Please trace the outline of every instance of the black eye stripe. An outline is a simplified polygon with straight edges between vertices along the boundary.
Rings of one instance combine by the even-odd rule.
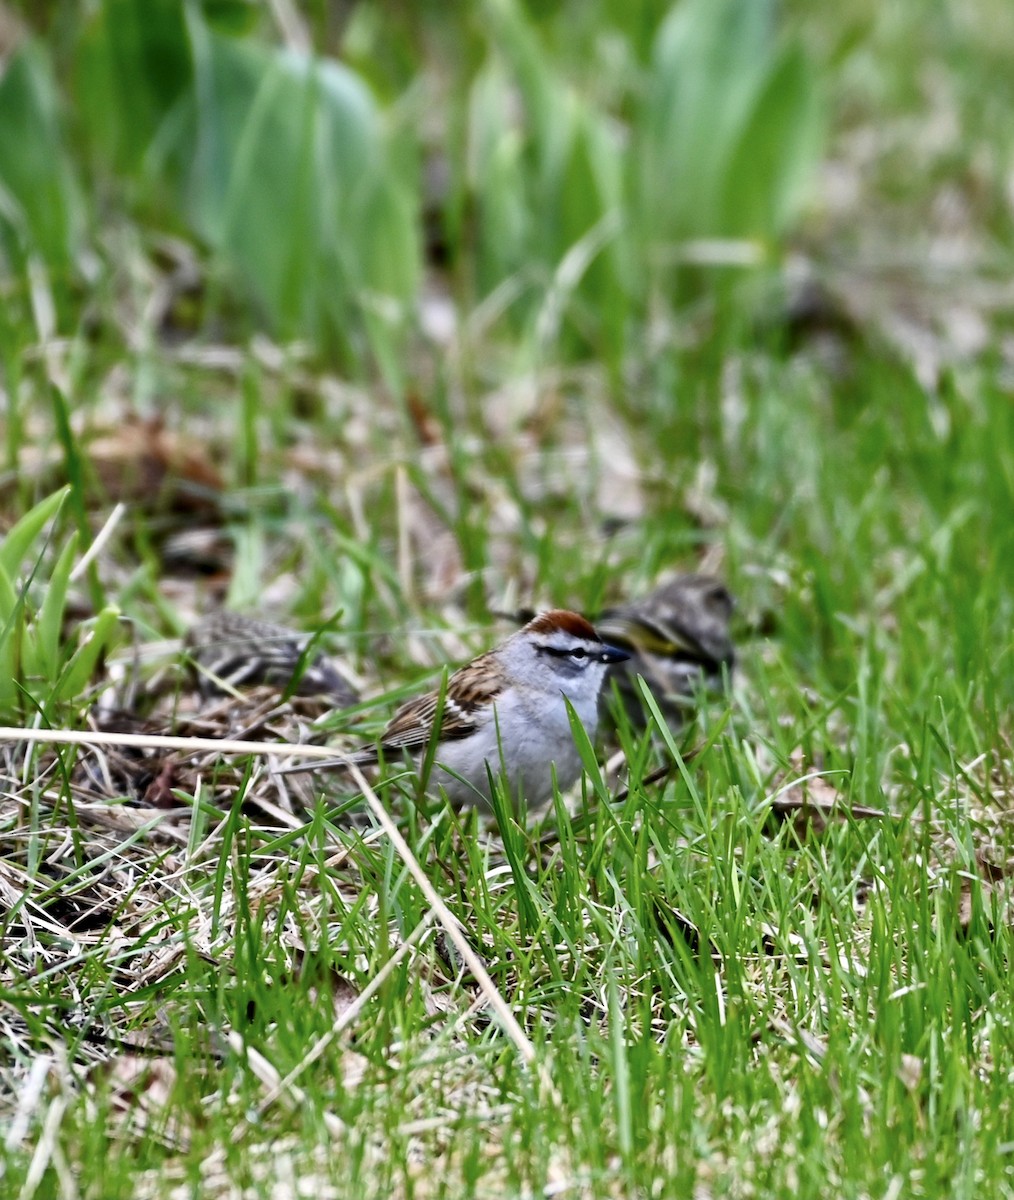
[[[587,658],[589,653],[586,648],[582,647],[566,648],[544,645],[536,645],[537,652],[548,654],[555,657],[564,658],[582,659]]]

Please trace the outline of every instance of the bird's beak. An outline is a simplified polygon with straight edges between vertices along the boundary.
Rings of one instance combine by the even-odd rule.
[[[605,664],[612,664],[627,660],[632,656],[627,651],[612,645],[603,645],[598,653],[598,657],[601,662]]]

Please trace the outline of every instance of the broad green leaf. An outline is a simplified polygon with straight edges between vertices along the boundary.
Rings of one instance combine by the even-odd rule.
[[[19,692],[16,681],[20,675],[20,653],[24,629],[24,606],[23,601],[6,570],[0,564],[0,712],[13,713],[17,711]]]
[[[556,190],[569,136],[569,122],[565,103],[564,84],[551,66],[535,34],[515,0],[486,0],[484,8],[490,23],[491,38],[503,60],[508,64],[525,110],[527,128],[530,132],[542,187],[550,194]]]
[[[735,236],[762,238],[781,234],[795,214],[819,160],[822,142],[822,127],[816,83],[812,69],[799,47],[789,47],[774,64],[723,167],[722,232]]]
[[[624,207],[622,191],[623,160],[621,146],[602,115],[581,104],[573,113],[571,142],[557,205],[560,215],[560,233],[564,247],[560,267],[581,262],[580,276],[566,281],[574,296],[574,323],[601,353],[620,353],[627,310],[627,259],[629,240],[623,222]]]
[[[366,175],[357,188],[350,214],[352,227],[360,229],[360,236],[350,247],[355,276],[364,281],[379,295],[398,298],[411,296],[417,284],[419,247],[411,209],[403,189],[392,187],[378,166],[370,174]]]
[[[38,503],[8,531],[0,543],[0,571],[10,580],[16,577],[29,550],[39,537],[46,524],[58,513],[70,491],[69,487],[64,487]]]
[[[56,702],[72,700],[80,696],[90,684],[101,656],[112,642],[117,632],[120,618],[120,609],[110,605],[98,614],[91,629],[85,636],[85,640],[71,658],[52,693],[52,699]]]
[[[771,4],[766,0],[743,4],[742,0],[692,0],[675,6],[659,31],[654,49],[648,89],[641,114],[639,158],[642,174],[644,216],[662,236],[685,236],[709,231],[706,223],[713,219],[713,202],[719,165],[764,64],[763,49],[770,36]]]
[[[56,562],[46,587],[41,606],[32,627],[33,663],[25,663],[26,673],[31,674],[37,673],[47,682],[54,682],[58,678],[62,648],[61,638],[69,581],[79,541],[79,535],[75,531],[68,539]]]
[[[470,175],[477,200],[480,292],[490,292],[511,277],[535,277],[540,286],[522,308],[536,319],[543,350],[546,337],[577,338],[612,358],[620,348],[626,312],[622,279],[625,235],[623,182],[628,163],[618,125],[567,83],[545,51],[522,7],[513,0],[487,0],[491,47],[487,62],[478,75],[469,98]]]
[[[11,57],[0,79],[0,243],[17,262],[30,253],[40,255],[49,267],[68,272],[81,246],[84,211],[82,194],[64,145],[59,116],[59,96],[45,52],[39,44],[27,42]]]
[[[503,67],[494,60],[484,65],[474,81],[469,98],[469,181],[476,198],[479,241],[478,283],[481,293],[490,291],[521,266],[525,258],[530,226],[529,206],[522,155],[522,140],[510,118],[510,81]]]
[[[256,7],[247,0],[200,0],[203,16],[210,26],[220,33],[238,36],[248,33],[254,28],[258,16]]]
[[[383,298],[398,326],[419,282],[419,249],[408,192],[389,160],[377,111],[363,83],[344,66],[307,55],[218,37],[195,19],[190,21],[196,73],[193,120],[197,140],[189,175],[189,207],[196,225],[282,335],[311,335],[327,343],[349,344],[349,317],[364,293]]]
[[[0,563],[0,640],[6,639],[9,635],[17,612],[22,603],[22,599],[11,578],[4,567]]]
[[[689,238],[738,236],[747,229],[753,237],[768,238],[780,233],[811,167],[818,142],[814,132],[814,82],[798,52],[786,53],[778,36],[771,0],[686,0],[673,9],[656,38],[647,92],[636,124],[639,171],[638,223],[653,241],[675,241]],[[744,220],[739,204],[751,214]],[[779,148],[776,134],[788,144]]]
[[[184,14],[186,6],[178,0],[101,0],[85,29],[79,51],[76,92],[81,116],[94,141],[121,170],[136,173],[170,112],[192,84],[192,64]]]

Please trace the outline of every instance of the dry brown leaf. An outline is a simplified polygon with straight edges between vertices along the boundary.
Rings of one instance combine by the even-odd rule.
[[[424,445],[429,446],[440,445],[443,441],[442,431],[439,422],[419,392],[413,389],[409,389],[406,399],[407,410],[420,441]]]
[[[316,954],[293,947],[296,964],[296,970],[291,978],[292,982],[308,980],[307,994],[315,1006],[321,992],[325,993],[333,1003],[335,1019],[340,1019],[359,998],[360,990],[349,978],[338,971],[330,962],[322,961]],[[284,982],[288,982],[290,977],[285,977]]]
[[[143,418],[129,413],[121,425],[88,439],[86,451],[104,492],[110,499],[150,506],[167,506],[176,511],[205,512],[217,510],[217,496],[223,489],[223,480],[210,459],[203,443],[167,429],[161,417]]]
[[[963,937],[969,936],[977,908],[983,911],[986,928],[990,936],[995,935],[995,924],[991,915],[994,908],[994,898],[997,898],[1009,920],[1010,897],[1009,888],[1003,888],[1004,881],[1014,872],[1014,864],[1006,861],[1002,864],[994,862],[981,850],[975,853],[975,876],[967,871],[961,871],[961,886],[957,909],[956,920],[959,934]]]
[[[805,761],[802,751],[798,748],[789,757],[795,781],[782,788],[770,799],[770,811],[781,822],[790,821],[799,835],[809,832],[821,835],[831,821],[870,819],[884,819],[888,814],[883,810],[867,806],[843,804],[839,791]],[[783,783],[788,775],[782,774],[776,782]]]
[[[111,1117],[116,1125],[133,1135],[154,1127],[165,1143],[178,1147],[186,1145],[190,1136],[180,1125],[179,1112],[170,1107],[178,1076],[172,1058],[162,1055],[144,1055],[127,1052],[107,1061],[92,1077],[101,1073],[108,1085]]]

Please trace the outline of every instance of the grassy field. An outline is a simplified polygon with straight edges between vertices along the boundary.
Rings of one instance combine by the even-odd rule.
[[[1014,1197],[1014,993],[1010,987],[1014,673],[1014,21],[1006,3],[750,4],[487,1],[447,12],[442,4],[51,3],[0,7],[0,243],[3,487],[0,497],[0,721],[7,726],[258,741],[263,752],[56,745],[0,734],[0,1194],[12,1197],[816,1197]],[[348,778],[282,783],[272,745],[375,733],[395,705],[511,631],[505,612],[552,604],[593,612],[645,593],[668,571],[701,569],[721,575],[736,598],[737,673],[686,729],[601,735],[597,769],[540,816],[497,824],[435,803],[393,766],[374,785],[394,835]],[[320,634],[368,699],[341,714],[267,689],[208,698],[197,691],[179,639],[220,604]],[[477,958],[463,960],[454,920]]]

